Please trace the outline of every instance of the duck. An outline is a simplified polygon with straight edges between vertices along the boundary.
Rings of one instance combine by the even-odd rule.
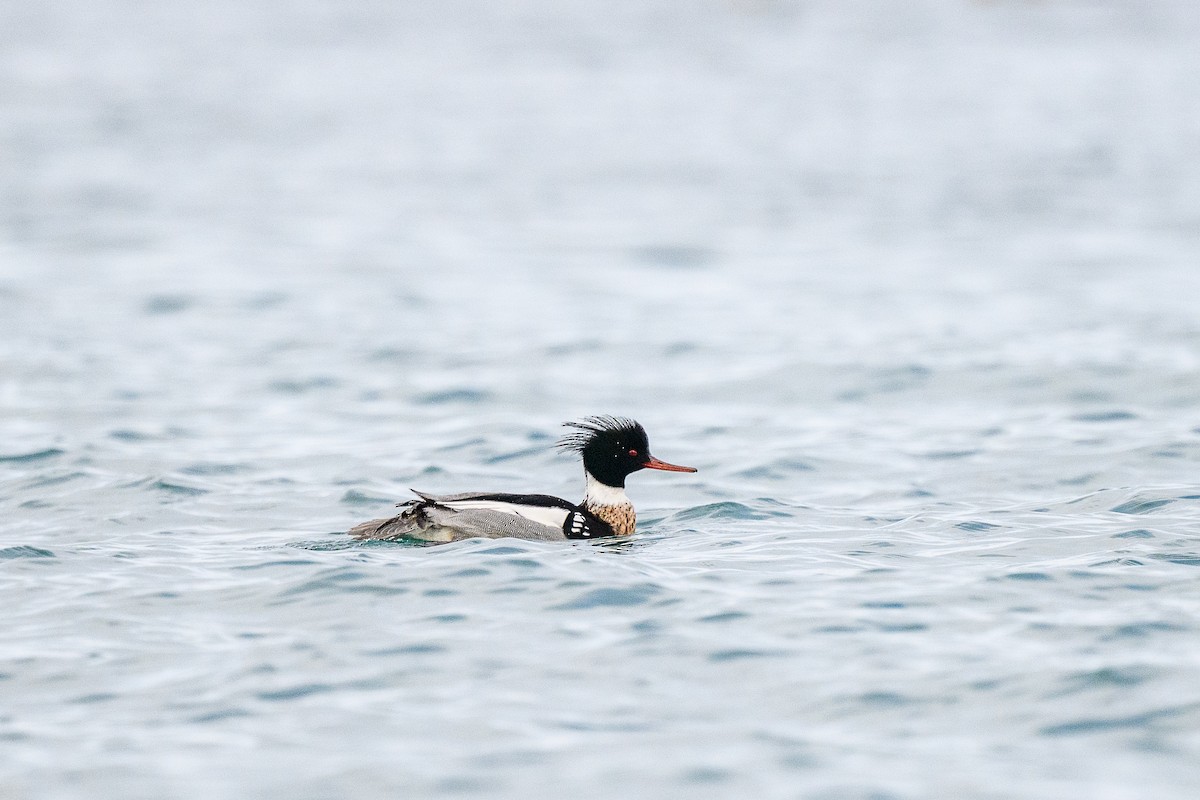
[[[473,538],[511,538],[548,541],[589,540],[631,536],[636,530],[636,512],[624,489],[627,476],[643,469],[688,473],[698,472],[696,468],[668,463],[650,454],[648,437],[642,425],[630,418],[602,415],[563,424],[572,430],[558,441],[557,446],[580,456],[584,467],[585,495],[579,505],[551,495],[478,492],[438,495],[412,490],[417,498],[396,504],[400,512],[392,517],[363,522],[350,529],[348,535],[357,540],[403,540],[444,543]]]

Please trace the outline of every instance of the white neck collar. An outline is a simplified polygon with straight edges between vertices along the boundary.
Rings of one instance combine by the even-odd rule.
[[[622,506],[631,505],[623,487],[612,487],[601,482],[585,470],[586,482],[585,498],[584,502],[585,506]]]

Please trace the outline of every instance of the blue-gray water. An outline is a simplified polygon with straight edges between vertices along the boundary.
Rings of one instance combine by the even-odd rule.
[[[1194,799],[1200,788],[1200,6],[1190,2],[771,2],[140,3],[0,3],[0,667],[0,796],[18,798],[673,797]],[[647,425],[657,456],[701,468],[695,476],[642,472],[629,482],[643,522],[634,541],[614,545],[476,541],[431,548],[349,543],[339,530],[386,511],[412,487],[435,492],[486,489],[580,495],[580,467],[551,447],[560,421],[590,413],[629,413]]]

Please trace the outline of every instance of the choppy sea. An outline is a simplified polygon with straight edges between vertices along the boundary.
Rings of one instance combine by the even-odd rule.
[[[0,796],[7,798],[671,798],[1186,800],[1200,796],[1200,47],[1200,5],[1116,0],[850,2],[751,0],[480,3],[180,3],[0,2]],[[628,482],[641,522],[631,541],[564,544],[482,539],[435,547],[350,542],[343,532],[418,490],[542,492],[580,498],[580,464],[552,447],[562,421],[599,412],[639,418],[660,458],[700,467],[698,474],[637,473]]]

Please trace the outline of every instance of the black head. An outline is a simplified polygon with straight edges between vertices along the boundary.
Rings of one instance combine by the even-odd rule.
[[[578,422],[566,422],[564,426],[579,429],[563,437],[558,443],[560,447],[578,452],[582,455],[585,468],[594,478],[609,486],[624,487],[626,475],[645,468],[685,472],[696,472],[695,468],[679,466],[660,461],[649,453],[648,437],[643,427],[632,419],[608,416],[593,416]]]

